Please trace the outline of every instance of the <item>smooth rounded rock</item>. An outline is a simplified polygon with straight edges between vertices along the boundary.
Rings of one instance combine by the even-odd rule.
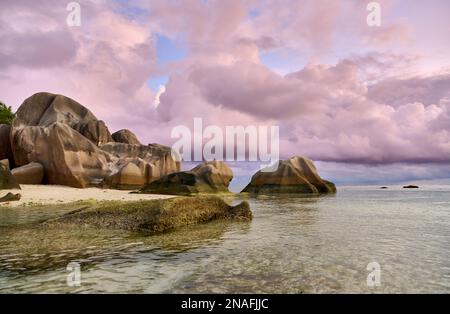
[[[252,177],[251,181],[242,192],[247,192],[253,194],[278,194],[282,193],[291,194],[309,194],[332,193],[336,193],[336,188],[333,183],[322,179],[319,175],[313,161],[304,157],[294,157],[288,160],[280,161],[278,167],[275,171],[271,171],[263,170],[259,171]]]
[[[33,162],[24,166],[13,169],[11,172],[17,183],[22,184],[40,184],[43,182],[44,174],[44,168],[41,163]]]
[[[129,130],[125,129],[121,130],[120,130],[112,134],[112,138],[115,142],[127,144],[138,145],[142,145],[140,141],[139,141],[134,133]]]
[[[145,174],[139,166],[131,162],[122,168],[115,174],[110,177],[107,181],[110,187],[120,189],[133,189],[141,187],[145,184]]]

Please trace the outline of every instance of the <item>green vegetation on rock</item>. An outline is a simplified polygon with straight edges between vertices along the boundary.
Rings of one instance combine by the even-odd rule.
[[[199,196],[197,197],[180,197],[168,199],[130,202],[111,201],[98,203],[84,206],[74,211],[57,218],[45,222],[43,226],[61,226],[65,227],[74,226],[119,229],[137,231],[161,232],[185,226],[222,219],[239,220],[252,220],[252,215],[248,202],[245,201],[236,206],[230,206],[225,201],[218,197],[214,196]]]
[[[13,112],[11,107],[6,106],[3,102],[0,102],[0,124],[6,124],[10,125],[15,116],[14,112]]]

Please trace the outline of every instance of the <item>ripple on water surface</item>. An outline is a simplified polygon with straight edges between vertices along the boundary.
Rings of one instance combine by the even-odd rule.
[[[64,209],[58,212],[0,209],[0,292],[68,292],[75,293],[98,292],[172,293],[235,292],[251,293],[373,292],[450,292],[450,253],[447,246],[450,241],[450,190],[428,188],[420,191],[382,190],[372,187],[340,188],[338,195],[323,197],[266,197],[250,200],[255,219],[250,223],[218,222],[189,227],[159,235],[153,235],[112,230],[30,228],[30,224],[63,213]],[[381,265],[381,286],[374,289],[366,286],[367,264],[374,260]],[[74,261],[80,263],[82,272],[82,283],[80,287],[68,287],[66,265]]]

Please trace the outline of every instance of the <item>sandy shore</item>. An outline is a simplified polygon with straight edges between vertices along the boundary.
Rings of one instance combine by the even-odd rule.
[[[168,198],[173,196],[144,194],[131,194],[127,191],[93,188],[80,189],[63,186],[45,185],[21,185],[21,190],[0,190],[0,198],[10,192],[15,193],[19,193],[23,196],[20,201],[5,203],[1,203],[0,206],[16,206],[36,204],[56,204],[73,202],[83,200],[93,199],[99,201],[117,200],[120,201],[131,201],[148,200]]]

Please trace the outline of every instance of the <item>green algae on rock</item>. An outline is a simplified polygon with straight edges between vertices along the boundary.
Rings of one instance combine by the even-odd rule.
[[[228,220],[241,220],[246,221],[252,219],[252,214],[248,202],[245,201],[236,206],[230,206],[225,201],[218,197],[214,196],[200,196],[198,197],[182,197],[160,200],[156,200],[132,202],[103,202],[89,206],[85,206],[81,208],[57,218],[49,220],[43,223],[43,226],[77,226],[86,227],[119,229],[137,231],[160,232],[171,230],[181,227],[223,219]]]

